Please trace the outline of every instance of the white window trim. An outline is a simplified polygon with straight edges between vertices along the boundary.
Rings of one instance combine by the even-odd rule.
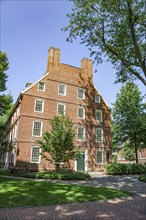
[[[44,111],[44,101],[40,99],[35,99],[34,112],[41,113],[45,112]],[[42,101],[42,111],[37,111],[35,110],[36,106],[36,101]]]
[[[37,162],[33,162],[32,159],[32,151],[33,147],[38,148],[39,148],[39,153],[41,153],[41,148],[38,146],[32,146],[31,148],[31,152],[30,163],[35,163],[40,164],[41,162],[41,155],[39,155],[39,161]]]
[[[80,105],[77,109],[77,118],[80,119],[85,119],[85,108],[81,106]],[[80,118],[78,112],[79,108],[83,109],[83,118]]]
[[[142,157],[142,151],[141,153],[142,149],[140,152],[140,159],[146,159],[146,157]],[[143,148],[143,150],[144,150],[144,149]]]
[[[78,89],[79,91],[79,89],[83,90],[83,98],[78,97],[78,90],[77,92],[77,98],[81,100],[84,100],[85,98],[85,89],[79,87]]]
[[[101,128],[96,128],[96,142],[99,143],[103,143],[103,129]],[[102,132],[102,136],[101,141],[98,141],[97,138],[97,130],[101,130]]]
[[[97,95],[96,94],[95,99],[95,103],[100,103],[101,100],[99,95]],[[98,96],[99,97],[99,101],[96,100],[96,97]]]
[[[80,142],[85,141],[85,127],[83,126],[78,126],[77,129],[77,140],[80,141]],[[79,127],[83,127],[83,140],[78,139],[78,129]]]
[[[99,122],[103,122],[103,115],[101,110],[96,110],[95,115],[96,121]],[[101,113],[101,120],[98,120],[96,117],[96,113],[99,112]]]
[[[33,121],[32,134],[33,137],[42,137],[42,134],[43,122],[39,121],[35,120],[37,121]],[[36,135],[33,135],[34,125],[35,122],[41,122],[41,127],[40,136]]]
[[[65,96],[66,96],[66,85],[62,83],[59,83],[58,86],[58,95]],[[64,89],[64,94],[60,94],[59,91],[59,87],[60,85],[64,86],[65,90]]]
[[[64,107],[64,116],[66,113],[66,105],[63,103],[58,103],[57,106],[57,114],[58,116],[62,116],[62,113],[61,115],[59,114],[58,113],[58,107],[59,105],[63,105]]]
[[[99,164],[102,165],[103,165],[103,158],[104,160],[103,155],[104,157],[103,150],[101,149],[97,149],[96,152],[96,162],[99,166]],[[100,163],[97,162],[97,151],[101,151],[102,153],[102,162]]]
[[[38,85],[38,90],[43,92],[44,90],[45,92],[45,83],[41,82],[39,82]],[[44,89],[42,90],[39,89],[39,85],[40,83],[44,84]]]

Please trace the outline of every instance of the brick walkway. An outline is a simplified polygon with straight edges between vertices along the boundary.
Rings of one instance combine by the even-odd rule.
[[[104,220],[146,220],[146,198],[144,194],[146,193],[146,183],[142,183],[137,180],[137,176],[114,177],[108,176],[97,176],[99,177],[94,176],[94,178],[90,181],[85,182],[85,180],[79,183],[85,185],[92,185],[101,186],[115,187],[120,189],[124,189],[129,191],[136,192],[136,195],[132,197],[102,201],[98,201],[79,203],[59,205],[53,205],[34,207],[14,208],[4,209],[0,209],[0,220],[61,220]],[[76,184],[79,184],[77,181]]]

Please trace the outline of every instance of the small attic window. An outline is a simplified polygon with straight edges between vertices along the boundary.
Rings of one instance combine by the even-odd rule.
[[[95,96],[95,101],[96,103],[100,103],[100,96],[98,95]]]
[[[43,91],[45,91],[45,83],[41,82],[38,84],[38,90]]]

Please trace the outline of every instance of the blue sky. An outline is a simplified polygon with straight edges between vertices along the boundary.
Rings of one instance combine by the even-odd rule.
[[[46,70],[48,53],[48,50],[51,46],[56,47],[61,49],[61,62],[64,63],[75,66],[80,67],[80,62],[83,57],[90,58],[89,52],[85,46],[80,44],[78,39],[71,44],[71,43],[66,42],[67,34],[62,32],[60,29],[68,24],[67,13],[71,12],[72,3],[67,0],[45,0],[47,1],[39,0],[38,1],[32,0],[15,0],[17,1],[9,0],[1,0],[0,3],[1,16],[0,20],[1,24],[0,46],[0,50],[7,53],[10,65],[10,68],[7,72],[9,76],[7,84],[8,91],[13,95],[15,101],[27,82],[34,82],[43,76]],[[98,72],[93,74],[94,84],[109,106],[115,101],[117,92],[119,92],[120,84],[114,84],[116,76],[115,71],[110,63],[105,62],[97,67]],[[144,85],[139,82],[138,85],[143,94],[144,92]],[[93,64],[93,68],[95,71],[95,67]]]

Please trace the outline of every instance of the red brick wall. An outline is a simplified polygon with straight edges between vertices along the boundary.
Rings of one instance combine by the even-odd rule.
[[[101,170],[105,167],[106,161],[103,166],[101,165],[97,165],[95,161],[96,159],[96,150],[99,146],[104,149],[104,152],[108,147],[111,151],[111,140],[110,117],[110,113],[109,109],[102,98],[100,103],[95,103],[95,97],[98,93],[94,87],[93,83],[91,79],[92,75],[92,69],[91,60],[88,64],[82,62],[82,68],[78,68],[68,65],[59,63],[59,58],[55,57],[55,65],[50,63],[53,62],[49,60],[50,69],[48,66],[47,71],[49,70],[49,75],[47,72],[41,82],[45,83],[45,91],[39,91],[38,88],[38,83],[37,83],[29,89],[25,91],[22,97],[19,122],[18,143],[17,147],[18,147],[17,163],[16,166],[22,166],[26,165],[33,168],[37,168],[42,169],[48,167],[48,162],[42,160],[40,165],[30,164],[30,152],[31,146],[35,145],[36,138],[32,136],[32,131],[33,121],[38,120],[43,121],[43,131],[50,127],[49,125],[48,118],[54,117],[57,113],[57,103],[64,103],[66,106],[66,114],[73,119],[74,126],[76,133],[78,124],[84,124],[86,131],[86,136],[84,142],[80,142],[75,139],[75,144],[76,144],[84,149],[88,149],[88,166],[89,170],[95,169],[96,170]],[[34,105],[36,99],[40,99],[44,101],[44,112],[40,113],[34,112]],[[103,129],[104,135],[103,143],[97,143],[95,140],[96,135],[95,132],[98,127]],[[77,117],[77,109],[80,105],[85,107],[85,115],[86,115],[84,120],[79,120]],[[58,83],[62,83],[66,85],[66,96],[62,96],[58,95]],[[99,123],[95,120],[95,109],[102,110],[103,118],[103,122]],[[78,87],[85,88],[85,99],[81,100],[77,98]],[[72,167],[74,166],[72,161]]]

